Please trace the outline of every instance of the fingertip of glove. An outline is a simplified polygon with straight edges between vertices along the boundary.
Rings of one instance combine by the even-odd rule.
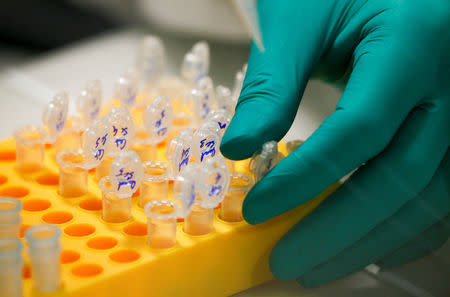
[[[252,155],[249,153],[244,149],[242,149],[243,144],[245,147],[245,141],[246,141],[245,137],[241,136],[236,136],[231,133],[225,133],[220,145],[220,150],[223,155],[224,156],[229,159],[234,160],[242,160],[250,157]]]
[[[243,202],[242,209],[242,215],[246,222],[252,225],[256,225],[261,223],[265,221],[259,214],[258,216],[258,205],[255,206],[253,202],[254,190],[257,186],[257,184],[247,195]]]

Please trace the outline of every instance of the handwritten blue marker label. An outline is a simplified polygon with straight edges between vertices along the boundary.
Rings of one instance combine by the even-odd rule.
[[[215,141],[211,140],[211,141],[206,142],[207,139],[205,138],[200,141],[201,156],[200,159],[201,163],[203,161],[205,156],[211,155],[211,157],[214,157],[215,153]]]
[[[226,128],[227,124],[225,123],[218,122],[219,127],[221,130]]]
[[[180,172],[182,167],[188,165],[190,157],[190,148],[188,147],[187,149],[183,149],[182,152],[181,156],[181,160],[178,166],[178,172]]]
[[[134,171],[125,171],[125,169],[124,168],[120,168],[119,173],[114,176],[119,177],[124,177],[118,183],[117,191],[119,191],[122,186],[124,186],[129,185],[131,189],[134,189],[136,185],[136,181],[132,178],[134,178]]]
[[[96,160],[102,160],[104,156],[104,147],[107,141],[108,132],[104,136],[100,137],[97,138],[95,144],[96,144],[95,147],[96,151],[94,156]],[[101,148],[98,147],[101,146]]]

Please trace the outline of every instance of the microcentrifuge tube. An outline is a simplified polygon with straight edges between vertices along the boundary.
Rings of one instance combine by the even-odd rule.
[[[54,96],[53,100],[48,103],[44,112],[42,121],[43,123],[43,127],[46,133],[46,143],[52,144],[53,157],[56,158],[57,154],[63,150],[74,149],[78,149],[80,144],[80,134],[75,127],[73,119],[69,121],[68,116],[68,106],[69,102],[67,93],[61,92]]]
[[[288,154],[289,154],[296,150],[303,142],[302,140],[291,140],[286,143],[286,149]]]
[[[20,214],[22,207],[22,203],[19,199],[10,197],[0,197],[0,238],[19,238],[19,233],[22,220]]]
[[[202,163],[209,159],[213,158],[216,154],[220,154],[219,148],[221,137],[219,130],[216,123],[209,121],[205,121],[195,132],[193,138],[193,153],[194,161],[198,163]]]
[[[166,139],[169,131],[172,125],[173,109],[170,101],[168,97],[164,96],[158,96],[152,100],[145,110],[143,117],[144,126],[149,136],[155,143],[159,143]]]
[[[189,164],[192,152],[193,138],[193,134],[192,129],[184,129],[179,132],[179,134],[170,142],[166,152],[166,159],[171,163],[172,167],[172,173],[174,177],[178,176],[185,167]]]
[[[59,166],[59,194],[64,197],[76,197],[81,196],[87,193],[88,189],[88,170],[84,166],[86,159],[81,151],[76,151],[72,150],[70,151],[66,151],[60,152],[57,156],[57,162]]]
[[[175,113],[173,117],[172,123],[172,127],[169,132],[168,142],[169,142],[179,134],[181,130],[186,129],[190,129],[192,130],[193,125],[193,121],[191,116],[189,114],[185,113]]]
[[[176,236],[178,212],[178,206],[176,202],[172,200],[162,199],[155,199],[146,203],[144,208],[148,224],[148,239],[147,241],[150,248],[161,249],[170,248],[176,245]]]
[[[101,162],[96,169],[95,178],[98,182],[103,177],[109,174],[110,167],[114,159],[120,152],[127,151],[134,136],[135,130],[133,120],[127,108],[113,108],[108,114],[100,123],[108,129],[105,135],[99,134],[100,140],[94,142],[95,146],[98,143],[104,147],[104,156]]]
[[[155,88],[158,80],[165,74],[166,68],[166,56],[164,47],[161,39],[156,36],[152,35],[146,35],[142,40],[139,49],[138,55],[137,66],[139,67],[141,79],[143,80],[145,88]]]
[[[198,183],[198,195],[190,213],[185,219],[184,224],[184,230],[187,234],[194,235],[204,235],[210,233],[213,229],[213,220],[214,214],[213,210],[223,199],[228,189],[230,177],[228,169],[222,157],[218,156],[208,160],[199,168]]]
[[[49,102],[44,111],[42,120],[44,129],[46,133],[46,143],[54,143],[58,139],[62,132],[65,127],[68,113],[68,104],[69,106],[68,96],[66,92],[60,92],[55,95],[53,99]]]
[[[140,189],[139,205],[143,207],[148,203],[146,202],[156,199],[167,199],[169,192],[169,179],[171,175],[171,171],[168,163],[160,161],[148,161],[143,163],[143,177]]]
[[[23,297],[23,279],[22,277],[23,263],[22,254],[21,256],[22,245],[20,239],[16,238],[0,238],[0,296],[5,297]]]
[[[98,181],[103,177],[109,174],[109,169],[113,160],[113,157],[109,155],[110,145],[110,126],[108,121],[104,118],[101,118],[94,121],[84,132],[82,136],[82,150],[84,151],[87,163],[91,164],[90,168],[96,167],[95,172],[95,180]]]
[[[184,218],[189,215],[196,200],[197,196],[198,189],[198,185],[197,180],[199,172],[199,166],[194,163],[189,163],[179,175],[175,179],[173,185],[173,197],[177,202],[179,206],[179,218]]]
[[[61,284],[60,257],[61,250],[60,241],[61,230],[57,227],[52,225],[36,225],[31,227],[26,231],[25,236],[28,243],[28,252],[31,264],[33,285],[37,291],[46,293],[53,292],[59,289]]]
[[[45,133],[43,129],[39,127],[33,126],[25,126],[15,130],[14,135],[15,140],[16,144],[16,167],[18,171],[23,172],[33,172],[38,171],[42,169],[44,165],[44,151]]]
[[[95,172],[95,179],[96,181],[100,181],[100,179],[108,175],[109,173],[109,169],[114,159],[114,156],[113,156],[108,155],[104,156],[100,164],[96,167]]]
[[[203,97],[201,101],[200,109],[201,117],[204,119],[208,116],[209,112],[210,112],[216,108],[215,95],[214,88],[214,84],[212,80],[209,76],[205,76],[203,77],[197,81],[196,87],[203,95]]]
[[[142,161],[148,161],[157,159],[157,146],[155,142],[149,136],[146,130],[142,129],[137,129],[135,132],[135,136],[131,144],[131,150],[135,151],[139,156]]]
[[[242,205],[245,198],[248,192],[253,185],[252,179],[249,175],[241,173],[231,173],[229,187],[224,199],[221,204],[220,213],[220,218],[225,221],[230,222],[239,222],[243,220],[242,211]]]
[[[119,223],[128,221],[131,217],[132,197],[121,198],[117,196],[116,189],[111,182],[110,176],[105,176],[100,180],[99,185],[102,192],[102,217],[104,221],[111,223]]]
[[[217,110],[213,110],[208,116],[206,120],[209,121],[215,122],[216,128],[218,132],[219,132],[221,137],[223,136],[232,118],[232,114],[228,111],[224,109],[219,109]]]
[[[109,127],[109,146],[108,155],[112,155],[114,156],[123,151],[127,150],[134,135],[135,128],[133,120],[130,113],[127,108],[114,108],[110,111],[106,117]]]
[[[205,93],[196,88],[191,88],[185,95],[185,101],[190,115],[193,119],[194,128],[198,128],[201,124],[206,118],[212,108],[210,100],[206,98]]]
[[[102,101],[102,88],[100,80],[92,80],[88,81],[85,89],[81,91],[77,98],[76,102],[76,106],[78,114],[79,120],[79,125],[81,129],[85,129],[90,126],[97,117],[99,115]]]
[[[132,195],[139,187],[141,183],[143,171],[141,162],[137,154],[133,151],[126,151],[118,154],[116,158],[112,162],[109,175],[104,177],[100,180],[99,186],[102,192],[103,218],[106,222],[114,223],[125,222],[131,218],[131,213]]]
[[[245,76],[245,75],[240,69],[236,74],[233,88],[232,93],[232,97],[235,103],[236,104],[239,97],[242,89]]]
[[[119,101],[122,106],[128,107],[132,107],[136,103],[136,99],[138,94],[138,81],[136,76],[130,75],[123,75],[117,79],[114,85],[113,92],[113,98]]]
[[[206,74],[202,72],[204,68],[202,65],[202,58],[198,55],[191,51],[186,53],[183,60],[181,67],[181,75],[187,85],[191,88],[195,86],[196,81],[203,77]]]
[[[234,114],[235,110],[236,102],[233,98],[231,92],[229,88],[221,85],[220,85],[216,87],[215,97],[218,109],[224,109],[230,113],[232,115]]]
[[[80,127],[78,126],[66,125],[66,127],[58,138],[52,146],[53,154],[55,158],[60,152],[70,150],[76,150],[80,149],[81,143],[81,137],[82,131]]]
[[[196,43],[195,43],[191,51],[193,53],[199,57],[201,62],[200,65],[202,66],[200,67],[202,75],[208,75],[209,71],[210,59],[210,51],[208,43],[205,41],[200,41]]]
[[[253,175],[256,183],[263,178],[270,170],[284,158],[284,155],[280,152],[278,150],[277,142],[273,141],[263,143],[262,149],[256,152],[252,157],[250,161],[249,168],[250,171]]]
[[[138,135],[145,135],[145,138],[137,137],[138,133],[137,132],[132,144],[132,149],[138,153],[142,161],[156,160],[157,148],[156,149],[157,144],[162,142],[169,136],[169,132],[172,125],[172,118],[173,110],[169,99],[165,96],[158,96],[147,106],[143,114],[143,119],[144,129]]]
[[[191,211],[185,219],[184,222],[183,229],[185,233],[196,236],[201,235],[205,235],[210,233],[214,230],[213,224],[214,212],[213,208],[206,208],[196,202],[193,206]]]

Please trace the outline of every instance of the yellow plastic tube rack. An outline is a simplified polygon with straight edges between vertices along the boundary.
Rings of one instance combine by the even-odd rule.
[[[119,297],[128,296],[177,297],[187,296],[198,297],[213,297],[228,296],[265,282],[274,278],[268,267],[268,257],[273,246],[287,230],[317,206],[338,185],[335,185],[316,198],[305,205],[257,226],[250,225],[245,222],[228,223],[219,219],[217,210],[215,210],[214,231],[210,234],[203,236],[190,236],[182,231],[182,223],[177,224],[177,242],[175,247],[165,250],[150,249],[146,242],[147,226],[144,210],[138,205],[139,193],[133,196],[132,220],[122,223],[105,223],[101,217],[101,193],[95,180],[93,171],[89,172],[88,193],[78,198],[64,198],[58,194],[58,167],[50,146],[45,147],[45,165],[43,171],[27,174],[20,174],[15,167],[15,144],[12,138],[0,142],[0,196],[8,196],[15,197],[23,201],[21,236],[28,227],[40,223],[56,224],[62,230],[61,243],[63,248],[61,256],[62,288],[55,293],[43,295],[31,287],[29,260],[25,258],[24,277],[24,296]],[[164,160],[164,147],[158,149],[158,159]],[[286,151],[283,144],[280,151]]]

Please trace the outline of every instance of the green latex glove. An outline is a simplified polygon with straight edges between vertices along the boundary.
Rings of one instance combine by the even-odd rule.
[[[450,233],[449,222],[450,202],[449,191],[450,159],[448,151],[450,140],[450,2],[446,0],[286,0],[282,1],[258,0],[258,10],[266,52],[261,52],[252,44],[247,73],[234,117],[222,141],[221,148],[223,154],[230,159],[247,159],[267,141],[281,139],[289,129],[296,114],[306,83],[313,73],[326,80],[346,85],[335,110],[299,148],[284,159],[250,191],[243,204],[244,217],[250,224],[258,224],[307,202],[353,169],[360,167],[346,183],[313,212],[295,226],[277,243],[270,256],[270,267],[275,276],[282,280],[296,279],[305,286],[316,286],[360,270],[372,262],[385,266],[397,265],[426,254],[446,241]]]

